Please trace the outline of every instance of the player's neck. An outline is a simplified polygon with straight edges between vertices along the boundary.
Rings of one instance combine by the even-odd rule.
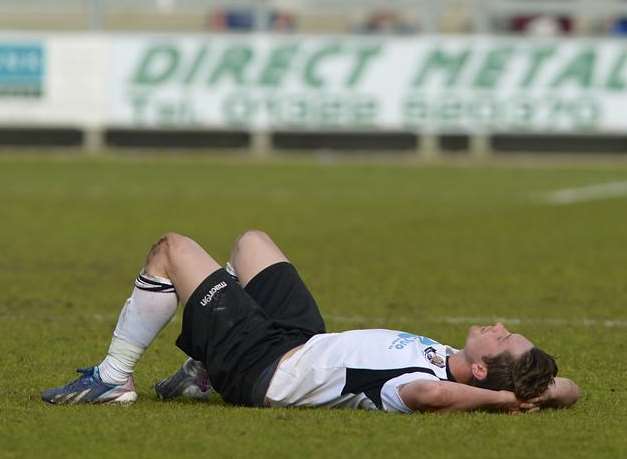
[[[467,359],[465,353],[463,349],[453,355],[448,359],[449,369],[455,379],[459,383],[468,384],[472,379],[472,371],[471,366]]]

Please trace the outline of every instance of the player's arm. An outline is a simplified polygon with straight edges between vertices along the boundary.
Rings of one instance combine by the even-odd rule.
[[[528,402],[540,408],[566,408],[571,406],[576,403],[581,396],[581,391],[578,385],[568,378],[556,377],[543,394],[535,398],[529,400]]]
[[[515,412],[520,411],[520,403],[512,392],[506,391],[494,391],[475,387],[463,384],[445,381],[416,381],[403,385],[399,391],[399,395],[407,407],[414,411],[435,411],[439,412],[458,411],[469,411],[481,409]]]

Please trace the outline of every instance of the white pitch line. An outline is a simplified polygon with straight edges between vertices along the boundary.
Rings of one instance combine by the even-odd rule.
[[[605,319],[585,319],[541,318],[536,319],[532,318],[525,318],[487,317],[444,317],[443,321],[447,323],[456,324],[482,324],[494,322],[501,322],[514,325],[528,324],[533,325],[566,326],[577,326],[590,327],[601,326],[609,328],[615,327],[620,328],[627,327],[627,320],[619,319],[615,320]]]
[[[627,181],[616,181],[574,188],[567,188],[551,192],[545,195],[545,202],[554,205],[566,205],[581,202],[585,202],[627,196]]]
[[[501,322],[507,325],[562,326],[569,326],[590,328],[594,327],[617,328],[627,328],[627,319],[594,319],[584,318],[580,319],[550,318],[524,318],[489,316],[448,316],[425,318],[412,318],[401,316],[384,317],[353,315],[344,315],[324,314],[323,316],[330,321],[347,324],[367,327],[384,326],[393,323],[442,323],[454,325],[473,325],[478,324],[483,325]],[[117,315],[92,314],[92,318],[97,321],[110,321],[115,319]],[[182,322],[180,314],[172,318],[171,323],[178,323]]]
[[[414,323],[418,322],[435,323],[460,324],[474,325],[475,324],[488,324],[496,322],[502,322],[506,324],[517,325],[538,325],[561,326],[596,327],[617,328],[627,328],[627,320],[623,319],[610,320],[608,319],[574,319],[552,318],[530,318],[484,317],[447,316],[436,318],[428,318],[424,319],[401,317],[392,317],[386,318],[378,317],[356,316],[343,316],[326,314],[325,317],[332,321],[352,324],[361,323],[373,325],[381,325],[393,322],[409,322]]]

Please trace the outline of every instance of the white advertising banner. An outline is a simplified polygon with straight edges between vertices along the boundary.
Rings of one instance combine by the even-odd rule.
[[[334,37],[250,35],[165,36],[112,36],[108,124],[127,127],[252,129],[257,130],[369,130],[453,132],[627,133],[627,42],[619,40],[505,38],[501,37],[405,37],[394,38],[357,36]]]
[[[542,39],[490,37],[413,37],[264,35],[260,34],[239,35],[49,34],[0,34],[0,125],[147,128],[277,130],[367,130],[456,133],[562,133],[627,134],[627,41],[604,39]]]

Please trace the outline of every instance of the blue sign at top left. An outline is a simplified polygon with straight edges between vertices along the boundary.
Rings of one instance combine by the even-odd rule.
[[[38,43],[4,43],[0,42],[0,98],[13,97],[24,97],[37,98],[42,96],[43,92],[45,73],[45,54],[43,46]]]

